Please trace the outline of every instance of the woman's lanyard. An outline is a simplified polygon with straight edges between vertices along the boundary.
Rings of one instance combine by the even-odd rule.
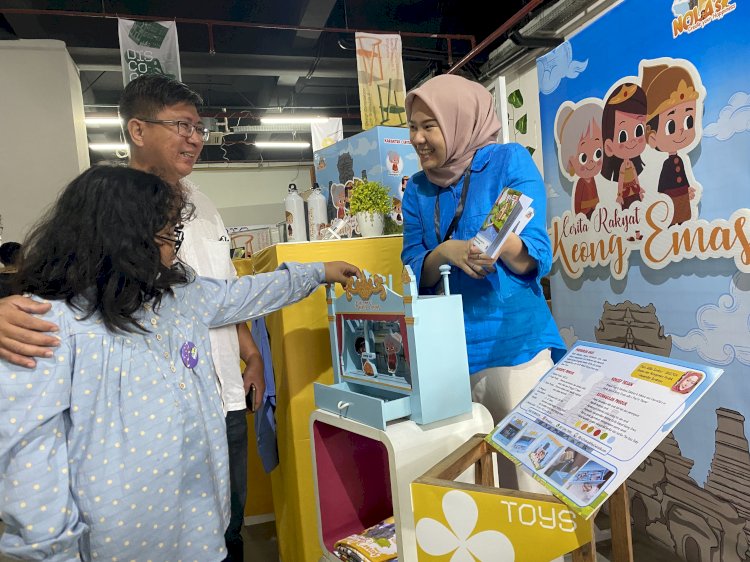
[[[450,239],[463,213],[469,187],[470,183],[471,168],[473,163],[473,157],[464,174],[464,178],[461,196],[453,218],[446,232],[445,236],[441,239],[440,230],[440,215],[439,190],[436,198],[434,216],[434,222],[436,237],[439,244]]]

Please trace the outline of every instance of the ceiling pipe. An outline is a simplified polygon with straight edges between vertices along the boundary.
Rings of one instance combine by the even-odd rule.
[[[554,37],[549,38],[530,36],[523,36],[520,31],[515,31],[509,34],[509,39],[516,45],[522,47],[531,49],[536,48],[553,48],[557,47],[563,43],[565,39]]]
[[[114,14],[60,10],[27,9],[17,8],[0,8],[0,14],[61,16],[66,17],[85,17],[111,19],[116,19],[120,18],[143,21],[175,21],[176,23],[206,25],[209,32],[209,52],[214,55],[213,26],[234,27],[257,29],[267,29],[280,30],[354,34],[360,32],[375,34],[396,33],[404,37],[412,37],[436,39],[445,39],[448,43],[449,54],[451,50],[451,42],[454,40],[469,41],[473,51],[476,45],[475,35],[455,34],[443,34],[397,31],[305,26],[301,25],[273,24],[249,22],[242,22],[208,19],[153,16],[122,14]]]
[[[447,71],[446,74],[454,74],[467,63],[484,50],[492,43],[505,33],[514,27],[531,12],[546,1],[544,0],[530,0],[524,7],[511,17],[503,24],[475,47]]]

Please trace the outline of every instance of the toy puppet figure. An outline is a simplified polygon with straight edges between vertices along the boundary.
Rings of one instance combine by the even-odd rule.
[[[346,190],[344,185],[338,184],[333,184],[330,186],[332,203],[337,210],[337,219],[344,219],[346,214]]]
[[[685,68],[663,64],[643,68],[643,86],[646,93],[648,110],[647,139],[649,146],[668,155],[663,165],[658,184],[658,192],[668,195],[672,199],[674,211],[671,225],[680,224],[690,219],[692,215],[690,202],[695,196],[695,188],[690,187],[683,160],[677,152],[687,149],[696,138],[697,101],[699,96],[690,73]]]
[[[394,174],[399,173],[401,167],[400,164],[400,157],[398,153],[394,151],[389,151],[387,154],[388,164],[390,168],[389,173]]]
[[[363,356],[362,359],[362,365],[363,371],[366,375],[370,376],[374,376],[375,372],[372,364],[368,359]]]
[[[605,154],[603,159],[602,174],[606,179],[618,182],[617,201],[625,210],[636,201],[642,200],[644,192],[640,185],[638,177],[644,166],[641,156],[646,146],[645,126],[647,109],[645,91],[639,86],[632,83],[624,83],[616,88],[606,101],[602,116],[602,130]]]
[[[357,337],[355,341],[355,348],[356,352],[360,355],[366,351],[366,347],[365,340],[363,337]]]
[[[348,215],[350,205],[351,195],[353,191],[362,180],[350,180],[345,183],[344,198],[345,205],[345,209]]]
[[[401,199],[394,197],[392,199],[392,208],[391,217],[395,222],[396,224],[401,225],[403,224],[402,203]]]
[[[385,336],[384,345],[387,356],[387,362],[388,372],[392,374],[396,372],[398,365],[398,354],[402,348],[402,335],[398,332],[390,332]]]
[[[590,219],[599,201],[595,177],[602,171],[603,145],[601,121],[602,117],[602,109],[598,104],[589,102],[574,108],[567,105],[562,107],[557,117],[556,128],[560,165],[571,178],[578,178],[573,191],[574,212],[583,214]]]

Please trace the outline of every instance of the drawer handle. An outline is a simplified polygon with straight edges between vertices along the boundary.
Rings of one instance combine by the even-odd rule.
[[[351,403],[342,401],[339,401],[337,405],[337,408],[341,411],[345,410],[347,408],[351,405]]]

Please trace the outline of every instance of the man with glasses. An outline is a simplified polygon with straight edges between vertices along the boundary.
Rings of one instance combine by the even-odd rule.
[[[230,256],[230,247],[222,219],[212,202],[192,183],[185,179],[191,172],[208,137],[208,131],[202,123],[197,109],[203,102],[200,96],[184,84],[161,75],[145,75],[129,82],[120,100],[119,110],[125,136],[130,148],[129,167],[156,174],[177,188],[185,189],[195,209],[194,218],[183,225],[169,241],[174,242],[178,257],[200,275],[217,278],[230,278],[236,275]],[[218,378],[217,382],[226,413],[231,495],[231,519],[225,535],[229,562],[244,560],[241,533],[243,523],[247,481],[247,428],[245,396],[252,383],[256,388],[256,408],[261,402],[265,388],[262,359],[246,324],[210,330],[211,351]],[[33,357],[52,356],[49,348],[57,345],[57,339],[45,333],[56,331],[58,327],[31,315],[45,312],[50,307],[19,296],[0,299],[0,358],[21,366],[34,366]],[[240,371],[238,356],[248,365],[244,372]]]

